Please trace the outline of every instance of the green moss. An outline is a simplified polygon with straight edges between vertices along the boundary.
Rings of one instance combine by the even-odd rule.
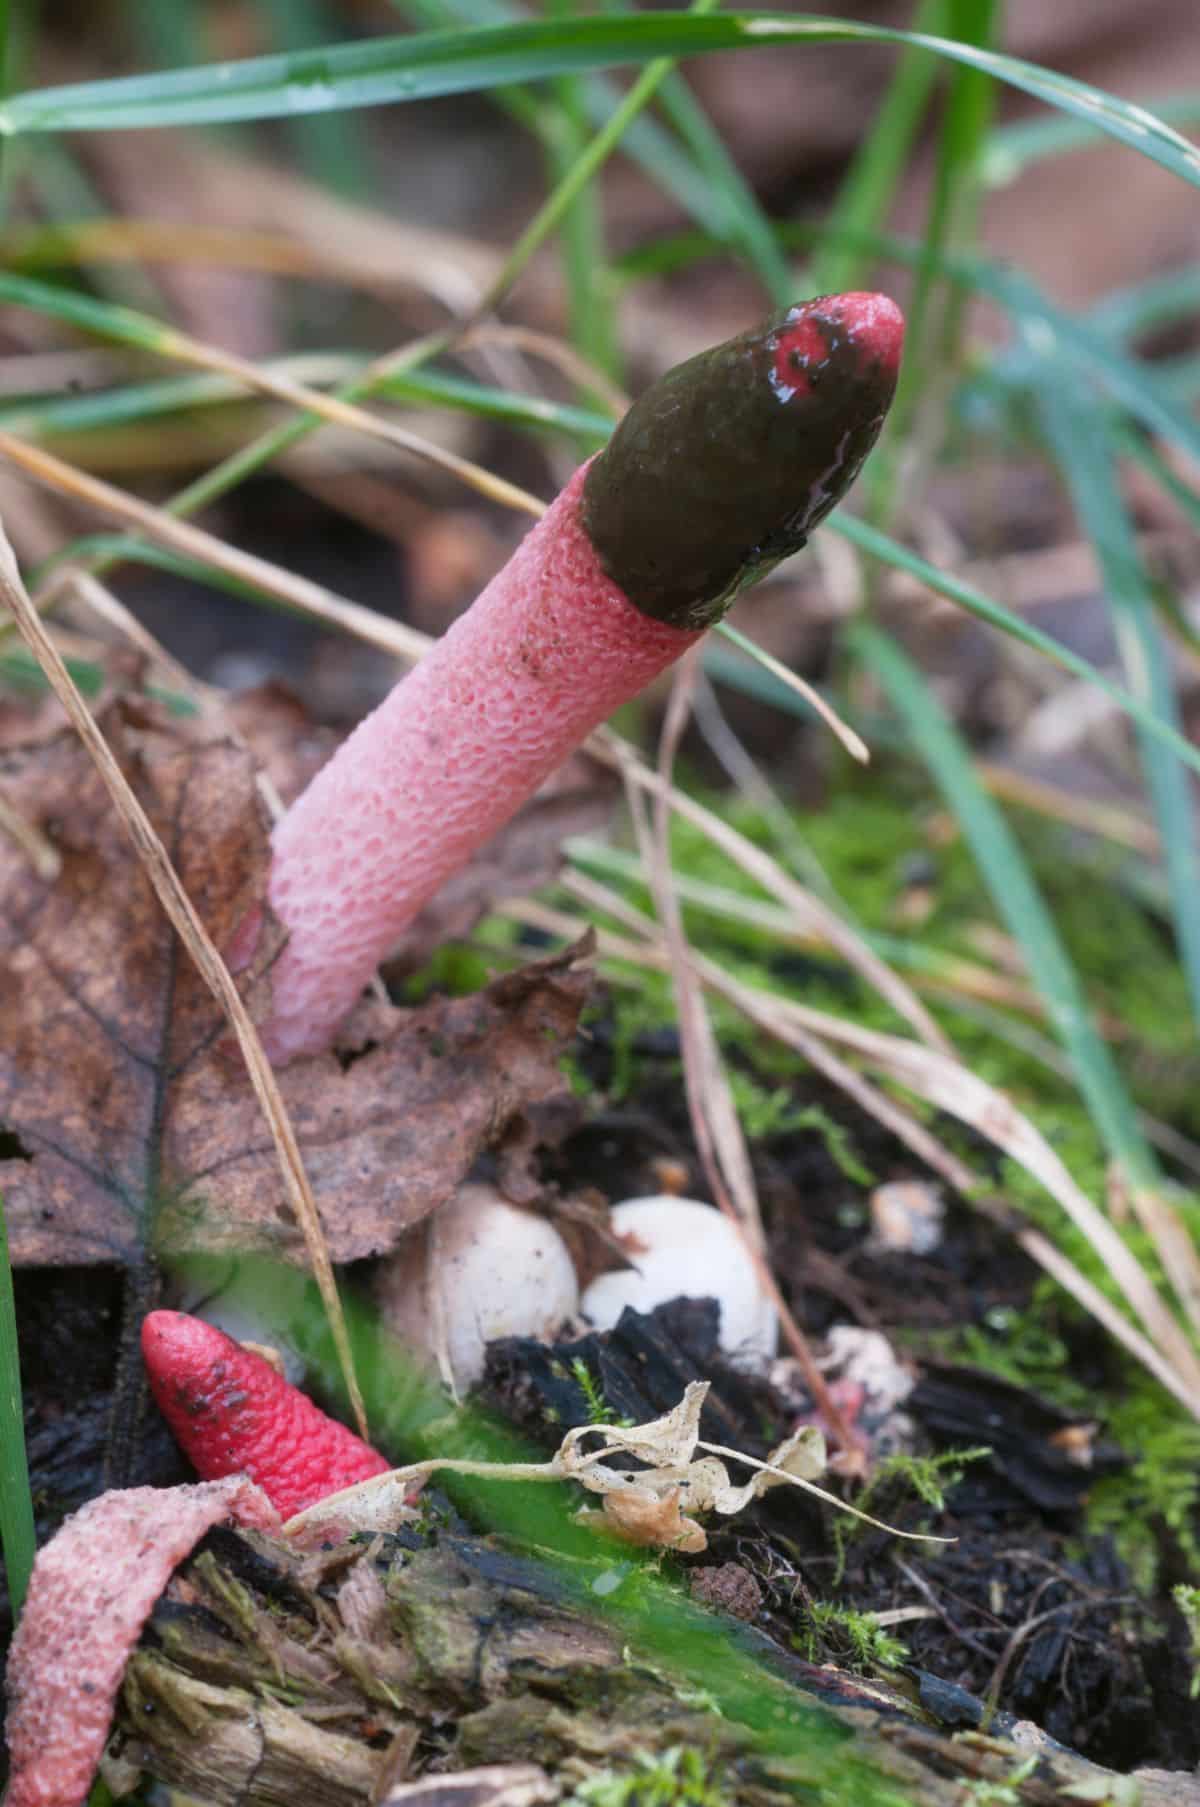
[[[946,1510],[947,1494],[958,1484],[970,1463],[986,1458],[991,1452],[985,1445],[919,1455],[899,1449],[881,1459],[855,1501],[859,1510],[893,1523],[901,1507],[915,1498],[929,1508],[928,1517],[921,1518],[924,1530]],[[839,1514],[831,1524],[837,1559],[833,1585],[840,1586],[850,1542],[865,1529],[862,1522]]]
[[[1190,1654],[1193,1666],[1190,1694],[1193,1699],[1200,1696],[1200,1588],[1183,1584],[1172,1589],[1172,1597],[1187,1626],[1191,1644]]]
[[[903,1643],[889,1634],[874,1613],[853,1611],[828,1602],[812,1601],[803,1608],[803,1624],[792,1638],[793,1646],[810,1662],[832,1662],[854,1673],[867,1674],[898,1667],[908,1660],[908,1652]]]
[[[1096,1534],[1110,1532],[1137,1585],[1147,1592],[1157,1580],[1158,1551],[1155,1533],[1161,1526],[1172,1536],[1194,1576],[1200,1579],[1200,1538],[1197,1531],[1197,1510],[1200,1505],[1200,1425],[1132,1363],[1120,1391],[1101,1403],[1105,1430],[1131,1459],[1127,1472],[1099,1481],[1088,1499],[1088,1530]]]
[[[633,1420],[614,1411],[608,1403],[601,1383],[593,1373],[584,1359],[577,1356],[571,1360],[570,1373],[583,1396],[588,1424],[632,1426]]]
[[[438,947],[425,965],[406,979],[401,989],[401,1003],[411,1006],[418,1005],[436,993],[457,996],[468,995],[482,989],[492,975],[492,966],[478,950],[456,942],[447,942]]]
[[[602,1770],[580,1782],[564,1807],[728,1807],[734,1795],[722,1783],[720,1772],[701,1751],[691,1746],[672,1746],[657,1756],[645,1751],[633,1753],[630,1768]]]

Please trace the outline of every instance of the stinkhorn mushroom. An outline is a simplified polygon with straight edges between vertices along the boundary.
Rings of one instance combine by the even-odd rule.
[[[503,569],[428,655],[355,730],[276,828],[268,898],[290,937],[273,970],[273,1011],[266,1029],[267,1049],[276,1060],[324,1049],[377,967],[428,899],[618,705],[635,695],[721,617],[737,592],[799,548],[849,486],[874,442],[894,391],[904,333],[900,310],[881,294],[852,293],[807,301],[671,370],[638,399],[601,453],[580,468]]]
[[[6,1681],[9,1708],[5,1732],[11,1757],[6,1807],[82,1807],[110,1732],[112,1714],[129,1656],[172,1572],[210,1528],[225,1521],[278,1534],[279,1518],[261,1491],[240,1477],[174,1489],[143,1488],[106,1492],[69,1518],[36,1558],[25,1606],[10,1647]]]
[[[388,1470],[388,1462],[360,1438],[328,1416],[274,1370],[269,1362],[198,1318],[166,1309],[149,1313],[141,1331],[143,1355],[154,1397],[181,1448],[204,1481],[243,1473],[256,1483],[285,1520],[336,1491]]]

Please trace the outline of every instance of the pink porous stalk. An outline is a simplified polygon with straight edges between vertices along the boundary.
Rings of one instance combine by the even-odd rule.
[[[597,726],[701,637],[644,616],[604,573],[578,513],[583,466],[473,605],[346,741],[276,828],[268,899],[291,936],[272,972],[273,1011],[266,1042],[273,1060],[322,1050],[372,975],[428,900]]]
[[[141,1488],[105,1493],[74,1514],[37,1556],[24,1609],[10,1649],[6,1683],[8,1702],[6,1737],[11,1759],[6,1807],[80,1807],[86,1798],[110,1732],[112,1714],[129,1657],[172,1572],[212,1526],[226,1521],[279,1534],[281,1520],[263,1492],[242,1476],[172,1489]]]
[[[321,1051],[421,908],[595,728],[695,643],[740,586],[798,547],[851,481],[879,430],[895,384],[903,334],[900,310],[885,296],[854,294],[808,302],[668,373],[626,416],[608,449],[579,471],[467,613],[345,742],[276,829],[268,898],[290,937],[272,972],[273,1010],[264,1037],[273,1060]]]

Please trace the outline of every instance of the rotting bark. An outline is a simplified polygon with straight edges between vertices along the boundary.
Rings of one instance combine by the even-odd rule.
[[[562,1800],[598,1773],[626,1775],[680,1747],[701,1754],[708,1788],[703,1800],[772,1807],[803,1800],[810,1807],[964,1807],[974,1783],[1006,1786],[1010,1807],[1065,1807],[1082,1799],[1122,1807],[1200,1807],[1200,1786],[1183,1774],[1117,1778],[1008,1721],[1006,1737],[948,1732],[901,1692],[802,1664],[729,1620],[729,1633],[760,1667],[763,1693],[784,1689],[798,1732],[789,1748],[762,1740],[629,1641],[622,1620],[581,1608],[567,1569],[512,1555],[490,1540],[444,1534],[431,1544],[408,1532],[307,1554],[257,1532],[218,1531],[177,1574],[129,1664],[105,1770],[111,1785],[128,1790],[140,1773],[178,1789],[192,1807],[373,1807],[379,1803],[464,1807],[525,1807]],[[670,1807],[692,1807],[700,1798],[680,1781]]]

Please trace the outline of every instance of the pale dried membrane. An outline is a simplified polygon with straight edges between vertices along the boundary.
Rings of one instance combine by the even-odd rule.
[[[692,1382],[672,1412],[638,1427],[584,1425],[568,1432],[555,1456],[545,1463],[492,1464],[435,1459],[377,1477],[323,1500],[288,1522],[287,1532],[305,1538],[392,1529],[412,1481],[436,1470],[486,1474],[493,1479],[574,1481],[602,1498],[601,1511],[582,1513],[637,1544],[699,1552],[708,1541],[696,1514],[734,1515],[769,1488],[790,1482],[810,1487],[826,1466],[824,1437],[812,1426],[801,1427],[776,1448],[766,1464],[699,1442],[700,1415],[711,1383]],[[748,1462],[758,1470],[747,1483],[734,1485],[721,1455]],[[623,1454],[646,1466],[634,1470],[611,1466],[607,1458]],[[598,1439],[598,1447],[585,1447],[589,1439]]]
[[[717,1454],[700,1455],[699,1420],[710,1382],[690,1382],[680,1403],[662,1418],[638,1427],[584,1426],[567,1433],[556,1459],[565,1474],[602,1498],[601,1514],[608,1528],[636,1543],[662,1545],[695,1554],[707,1548],[707,1537],[696,1516],[712,1512],[725,1516],[735,1515],[764,1492],[789,1480],[814,1481],[826,1468],[825,1440],[817,1428],[805,1425],[780,1444],[747,1483],[735,1485]],[[625,1453],[648,1466],[636,1470],[611,1466],[604,1458]],[[590,1451],[582,1447],[589,1437],[599,1437],[602,1447]]]
[[[802,1425],[772,1451],[767,1462],[699,1438],[700,1416],[711,1382],[691,1382],[675,1409],[641,1426],[587,1425],[573,1428],[549,1461],[505,1464],[466,1459],[436,1457],[376,1476],[314,1504],[288,1521],[284,1532],[305,1542],[394,1529],[407,1514],[412,1485],[439,1471],[482,1476],[495,1480],[550,1482],[574,1481],[603,1498],[602,1511],[590,1516],[635,1541],[697,1552],[706,1548],[706,1534],[693,1515],[711,1511],[732,1516],[773,1486],[790,1484],[812,1493],[833,1508],[900,1539],[937,1543],[955,1541],[930,1534],[901,1531],[863,1512],[815,1484],[826,1465],[825,1439],[817,1426]],[[750,1481],[735,1486],[721,1457],[741,1463],[755,1471]],[[608,1465],[608,1456],[626,1454],[646,1467],[625,1470]],[[584,1448],[589,1438],[599,1439],[599,1448]]]

